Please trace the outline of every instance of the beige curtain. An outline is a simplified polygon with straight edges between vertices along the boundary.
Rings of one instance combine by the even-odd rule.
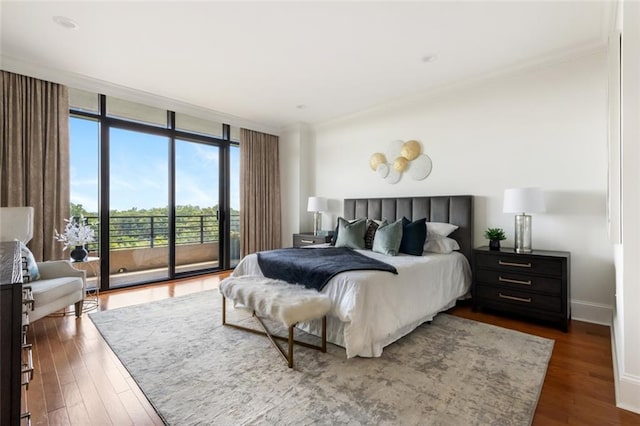
[[[8,72],[0,71],[0,206],[33,206],[35,210],[34,235],[29,245],[37,260],[50,260],[66,258],[62,251],[62,244],[53,240],[54,230],[64,227],[64,218],[69,217],[69,109],[68,92],[65,86],[44,81]]]
[[[278,137],[241,128],[240,141],[240,209],[241,248],[242,256],[259,251],[268,250],[281,247],[281,217]]]

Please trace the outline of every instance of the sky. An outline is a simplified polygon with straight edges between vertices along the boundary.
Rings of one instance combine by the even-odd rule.
[[[153,135],[112,128],[110,135],[110,210],[127,210],[132,208],[145,209],[156,207],[166,207],[168,203],[168,147],[169,141],[167,137]],[[178,140],[176,140],[176,205],[191,205],[203,207],[212,207],[218,203],[218,177],[219,155],[218,147]],[[70,120],[71,162],[71,202],[83,205],[88,212],[98,212],[99,130],[99,122],[72,117]],[[231,148],[231,207],[239,210],[239,149]]]

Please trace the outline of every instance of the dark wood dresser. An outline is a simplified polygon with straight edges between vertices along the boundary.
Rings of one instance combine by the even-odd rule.
[[[331,241],[331,235],[325,236],[317,236],[312,233],[300,233],[298,234],[293,234],[293,247],[300,247],[308,245],[319,244],[327,243]]]
[[[537,319],[556,323],[563,331],[567,331],[570,317],[570,252],[537,250],[527,254],[515,253],[512,248],[503,248],[497,252],[486,247],[481,247],[474,250],[473,289],[473,305],[475,309],[484,307]]]
[[[28,386],[28,381],[32,376],[32,360],[30,350],[30,346],[26,344],[26,328],[28,324],[28,309],[31,291],[23,289],[23,261],[18,242],[0,242],[0,346],[1,350],[0,359],[0,425],[20,425],[22,417],[29,423],[29,414],[23,409],[21,401],[22,386]]]

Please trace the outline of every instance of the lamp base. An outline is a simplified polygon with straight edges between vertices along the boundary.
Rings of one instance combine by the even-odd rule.
[[[320,232],[321,228],[321,213],[319,212],[314,212],[314,228],[313,232],[314,236],[318,236]]]
[[[516,248],[513,250],[517,253],[521,253],[523,254],[530,253],[534,250],[530,249],[520,248]]]
[[[531,238],[531,230],[532,216],[524,214],[515,216],[515,253],[532,253]]]

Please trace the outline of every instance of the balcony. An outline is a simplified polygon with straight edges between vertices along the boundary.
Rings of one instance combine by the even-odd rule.
[[[130,215],[128,216],[112,216],[110,222],[110,288],[141,282],[164,279],[168,278],[168,216]],[[218,217],[214,215],[176,215],[176,272],[187,272],[218,267],[219,253],[219,240]],[[232,267],[239,259],[239,211],[231,214],[231,251]],[[99,246],[98,241],[87,245],[91,256],[98,256]],[[86,218],[90,224],[95,224],[96,234],[99,235],[99,226],[97,216],[87,216]],[[95,282],[94,273],[88,272],[89,283]]]

